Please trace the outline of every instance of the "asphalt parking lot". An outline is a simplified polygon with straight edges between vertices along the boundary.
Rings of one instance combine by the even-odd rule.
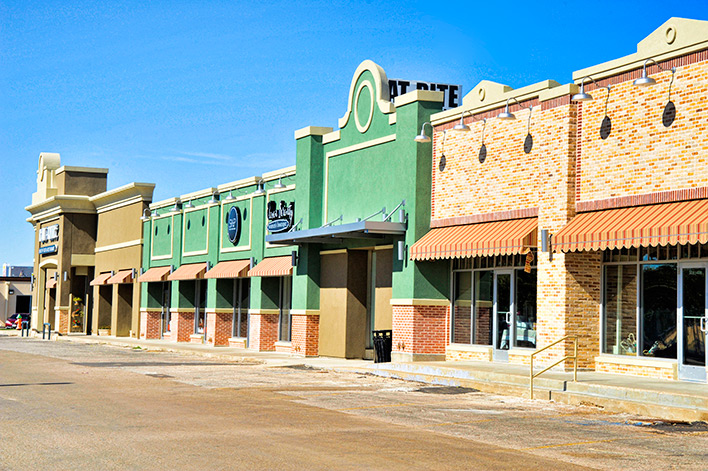
[[[599,409],[492,395],[469,389],[429,385],[352,373],[307,368],[296,365],[276,366],[130,348],[0,337],[0,434],[5,444],[0,459],[2,469],[475,469],[706,469],[708,465],[708,428],[705,424],[657,423],[636,416],[608,414]]]

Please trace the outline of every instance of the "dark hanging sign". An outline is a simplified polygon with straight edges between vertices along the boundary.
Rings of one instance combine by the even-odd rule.
[[[267,226],[268,231],[272,233],[280,233],[289,230],[294,225],[294,202],[287,203],[284,201],[280,201],[279,205],[274,201],[269,201],[267,207],[267,217],[268,221]]]
[[[57,253],[58,249],[58,245],[50,245],[48,246],[40,247],[38,251],[39,255],[44,255],[53,254]]]
[[[396,97],[415,90],[421,90],[440,91],[444,92],[443,110],[445,110],[461,106],[462,102],[462,86],[453,84],[444,84],[428,82],[415,81],[396,79],[389,79],[390,96],[391,102]]]
[[[227,231],[229,240],[232,244],[237,245],[240,238],[241,230],[241,212],[238,207],[232,206],[229,211],[226,223],[227,223]]]

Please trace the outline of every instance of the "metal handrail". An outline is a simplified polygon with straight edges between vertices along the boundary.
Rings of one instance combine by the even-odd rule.
[[[577,383],[577,367],[578,345],[578,340],[577,336],[565,336],[531,354],[530,359],[530,398],[534,399],[534,378],[549,370],[564,361],[572,358],[574,362],[574,372],[573,381]],[[572,338],[574,345],[574,350],[573,355],[566,356],[537,373],[534,373],[534,356],[556,345]]]

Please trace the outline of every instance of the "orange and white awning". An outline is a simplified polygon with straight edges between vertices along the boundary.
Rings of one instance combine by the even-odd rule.
[[[91,287],[92,286],[99,286],[107,284],[108,279],[112,276],[111,272],[107,272],[109,273],[103,273],[99,275],[90,282]]]
[[[133,283],[133,270],[131,269],[129,270],[122,270],[117,273],[111,277],[107,280],[107,284],[116,284]]]
[[[178,268],[167,277],[168,280],[173,281],[178,280],[182,281],[187,280],[194,280],[203,278],[204,274],[206,271],[206,263],[198,263],[196,264],[187,264],[183,265]]]
[[[292,260],[292,256],[283,256],[281,257],[277,257],[265,258],[252,269],[248,271],[248,276],[253,277],[265,277],[288,276],[292,275],[293,271]]]
[[[537,218],[525,218],[456,226],[434,228],[414,244],[411,248],[411,260],[431,260],[525,253],[528,248],[536,246],[537,234]]]
[[[250,264],[250,260],[236,260],[234,261],[223,261],[218,263],[210,270],[206,273],[205,278],[215,278],[219,279],[226,278],[238,278],[247,277]]]
[[[584,213],[579,214],[552,239],[554,251],[563,252],[665,245],[669,244],[708,243],[708,200],[689,201],[623,208]]]
[[[153,267],[149,269],[144,273],[138,277],[138,282],[156,282],[167,281],[167,276],[170,274],[171,268],[170,266],[164,266],[160,267]]]

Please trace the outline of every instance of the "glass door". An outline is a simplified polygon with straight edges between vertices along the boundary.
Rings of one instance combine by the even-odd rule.
[[[161,295],[161,334],[162,338],[170,336],[170,303],[171,293],[170,289],[171,285],[171,282],[162,282]]]
[[[680,272],[678,304],[679,326],[678,332],[679,340],[679,378],[683,380],[706,382],[706,332],[708,320],[706,306],[708,286],[706,282],[706,263],[699,264],[682,264]]]
[[[514,337],[513,301],[513,271],[495,271],[494,284],[494,347],[493,356],[495,361],[508,361],[508,352],[511,342]]]

